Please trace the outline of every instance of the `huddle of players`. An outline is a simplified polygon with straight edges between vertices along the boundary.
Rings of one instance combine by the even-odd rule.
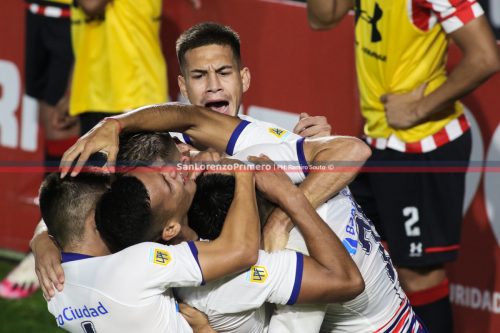
[[[194,105],[205,106],[213,111],[193,106],[163,105],[147,107],[100,123],[94,131],[83,137],[65,154],[64,161],[80,160],[72,174],[78,173],[82,163],[95,151],[108,152],[108,161],[126,163],[127,174],[110,183],[109,176],[88,174],[61,179],[53,174],[42,185],[40,198],[42,213],[50,233],[63,249],[64,289],[49,300],[49,309],[55,316],[59,326],[72,331],[91,330],[97,331],[168,330],[183,332],[191,330],[177,312],[171,288],[178,287],[176,294],[184,301],[206,313],[214,329],[219,332],[246,332],[310,331],[370,332],[381,330],[391,332],[420,332],[426,330],[413,312],[400,286],[389,256],[380,243],[378,234],[352,198],[346,186],[356,173],[355,167],[351,173],[307,173],[307,165],[320,161],[358,161],[360,166],[371,154],[364,144],[353,138],[331,137],[320,140],[304,140],[297,135],[256,120],[224,116],[217,113],[236,115],[242,94],[249,86],[249,70],[241,67],[237,35],[229,29],[215,24],[203,24],[187,30],[179,40],[178,53],[183,75],[178,78],[181,90]],[[123,136],[118,140],[119,132],[170,131],[182,130],[187,141],[224,151],[238,160],[269,164],[265,157],[249,157],[264,153],[273,161],[296,163],[296,170],[287,174],[306,195],[296,189],[282,173],[236,172],[231,175],[204,175],[197,177],[197,190],[192,175],[175,170],[172,165],[185,160],[167,134],[141,134]],[[285,251],[269,254],[258,250],[260,228],[257,207],[264,222],[274,207],[265,200],[255,200],[254,182],[260,191],[279,206],[271,214],[287,213],[298,228],[292,229],[287,247],[298,252]],[[297,310],[293,328],[286,321],[294,310],[282,309],[269,319],[265,304],[323,303],[329,306]],[[204,81],[206,94],[196,94]],[[86,240],[99,244],[89,250]],[[166,246],[148,242],[160,241],[175,245]],[[63,166],[62,175],[70,169]],[[199,237],[211,241],[198,242]]]

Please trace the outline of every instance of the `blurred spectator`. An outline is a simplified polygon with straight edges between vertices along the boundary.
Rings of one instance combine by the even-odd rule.
[[[80,118],[82,135],[106,116],[124,112],[143,105],[167,102],[167,81],[166,64],[160,47],[159,32],[162,11],[162,0],[143,0],[139,6],[135,0],[77,0],[71,12],[73,45],[76,57],[70,104],[70,114]]]

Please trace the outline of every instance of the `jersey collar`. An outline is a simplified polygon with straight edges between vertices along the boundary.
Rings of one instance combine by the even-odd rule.
[[[93,256],[81,254],[79,253],[63,252],[61,253],[62,259],[62,263],[74,261],[83,259],[92,258]]]

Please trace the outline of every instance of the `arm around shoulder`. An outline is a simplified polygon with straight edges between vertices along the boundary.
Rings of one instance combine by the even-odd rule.
[[[367,159],[371,156],[371,150],[369,146],[361,140],[357,138],[348,136],[334,136],[317,139],[306,140],[304,144],[304,153],[310,167],[326,168],[335,172],[314,172],[307,176],[300,187],[315,209],[332,197],[351,182],[358,173]]]
[[[302,280],[297,302],[302,303],[328,303],[343,302],[351,300],[358,296],[365,288],[364,280],[356,264],[346,250],[338,237],[321,218],[309,203],[302,193],[298,192],[295,197],[291,195],[287,198],[288,203],[280,204],[290,216],[301,232],[306,242],[310,257],[304,256]]]
[[[199,263],[206,281],[214,280],[222,277],[226,275],[236,273],[249,268],[257,262],[260,243],[260,222],[258,214],[255,193],[255,181],[253,173],[246,171],[235,172],[236,184],[234,198],[226,217],[223,228],[219,237],[213,241],[209,242],[197,242]]]

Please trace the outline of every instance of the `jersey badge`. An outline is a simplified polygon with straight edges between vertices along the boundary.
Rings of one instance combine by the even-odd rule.
[[[275,136],[280,139],[285,137],[288,133],[288,131],[280,128],[269,128],[268,131],[271,134]]]
[[[150,262],[154,263],[155,264],[163,266],[167,266],[170,262],[172,258],[169,252],[163,249],[155,248],[151,249],[150,256]]]
[[[252,266],[249,271],[248,273],[248,277],[250,282],[259,283],[263,283],[267,280],[268,276],[268,274],[267,270],[265,266]]]

